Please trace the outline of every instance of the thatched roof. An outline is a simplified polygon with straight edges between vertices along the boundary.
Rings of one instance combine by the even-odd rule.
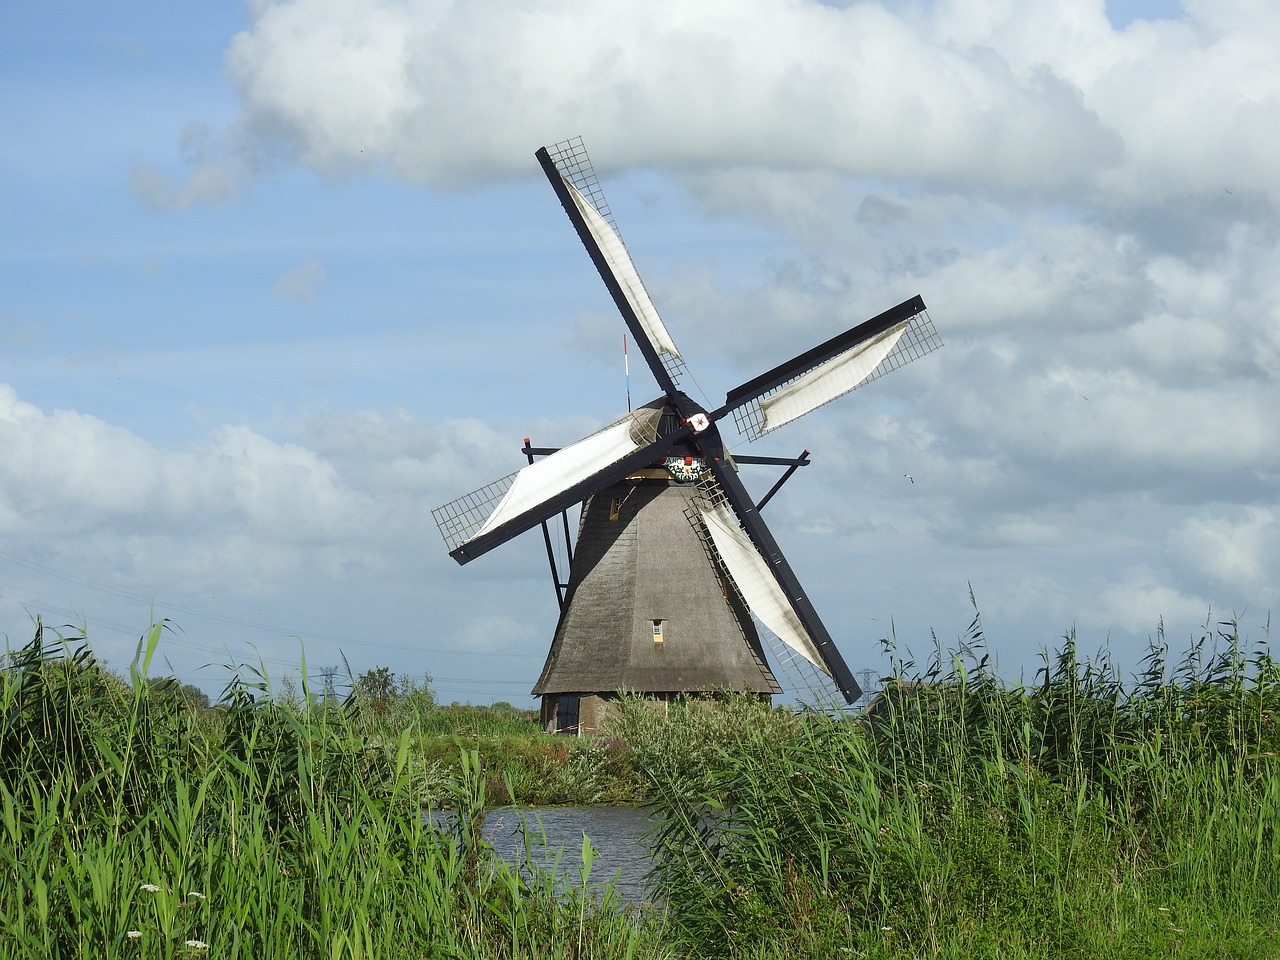
[[[694,488],[661,480],[626,481],[601,491],[584,504],[567,599],[544,669],[533,691],[534,695],[620,691],[649,692],[708,692],[722,690],[779,693],[781,689],[765,661],[751,617],[736,599],[726,599],[723,583],[686,513]],[[655,643],[653,620],[662,621],[662,643]],[[617,503],[617,520],[609,519]]]

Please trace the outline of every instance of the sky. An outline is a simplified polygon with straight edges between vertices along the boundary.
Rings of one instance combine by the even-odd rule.
[[[557,617],[541,536],[534,530],[463,567],[449,559],[430,510],[521,466],[520,444],[564,446],[626,411],[621,320],[532,156],[539,146],[582,135],[642,278],[689,365],[688,391],[710,408],[752,376],[918,292],[946,347],[749,446],[724,429],[738,453],[813,456],[764,514],[853,671],[886,672],[885,638],[918,660],[963,638],[978,608],[990,656],[1007,676],[1029,678],[1066,633],[1132,671],[1159,630],[1178,651],[1220,620],[1236,618],[1249,641],[1267,640],[1280,584],[1280,11],[1274,0],[868,0],[538,0],[318,0],[107,4],[56,0],[0,8],[0,633],[14,646],[30,639],[35,622],[87,635],[108,666],[124,671],[149,623],[168,624],[157,666],[216,695],[234,664],[253,664],[273,678],[375,668],[432,681],[440,699],[528,705]],[[657,395],[651,377],[631,363],[634,402]],[[747,487],[762,495],[777,471],[743,467]]]

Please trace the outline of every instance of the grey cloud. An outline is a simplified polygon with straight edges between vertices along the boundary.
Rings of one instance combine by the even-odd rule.
[[[134,163],[130,177],[130,188],[136,200],[145,206],[165,212],[183,212],[196,207],[216,204],[230,199],[238,189],[239,177],[234,169],[224,164],[214,162],[200,164],[191,168],[184,179],[180,179],[150,164]]]
[[[181,213],[195,208],[225,203],[240,195],[251,177],[265,166],[270,147],[247,135],[240,125],[226,131],[219,131],[200,122],[188,122],[179,132],[177,146],[183,170],[175,175],[151,163],[135,162],[131,168],[129,185],[134,198],[143,205],[164,212]]]

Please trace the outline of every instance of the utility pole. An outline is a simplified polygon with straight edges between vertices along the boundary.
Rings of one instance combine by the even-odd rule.
[[[322,678],[323,690],[322,695],[325,702],[336,698],[335,689],[335,680],[338,670],[337,666],[327,666],[320,668],[320,673]]]
[[[878,679],[878,672],[868,668],[864,668],[856,673],[861,681],[862,695],[858,703],[865,706],[875,695],[878,691],[878,687],[874,691],[872,688],[872,679]]]

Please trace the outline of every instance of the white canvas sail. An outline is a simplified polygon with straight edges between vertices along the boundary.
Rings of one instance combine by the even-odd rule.
[[[511,486],[490,515],[468,540],[482,535],[523,514],[638,450],[639,446],[633,438],[633,418],[626,418],[601,431],[556,452],[523,468],[517,473]]]
[[[726,506],[720,504],[715,506],[700,506],[700,511],[716,549],[752,614],[790,648],[829,676],[829,671],[813,642],[764,559]]]
[[[761,433],[775,429],[854,389],[869,377],[897,344],[911,321],[907,320],[813,368],[759,401],[764,418]]]
[[[593,237],[603,253],[614,276],[618,281],[631,307],[652,344],[659,354],[668,354],[680,359],[680,354],[647,293],[626,248],[613,228],[567,179],[565,185],[569,191],[577,208],[584,218]]]

